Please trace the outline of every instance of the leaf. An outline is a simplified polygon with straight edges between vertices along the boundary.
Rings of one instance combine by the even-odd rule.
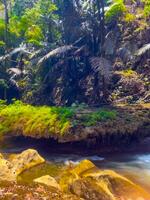
[[[91,65],[93,70],[96,72],[100,73],[102,75],[106,77],[104,78],[109,80],[112,74],[112,66],[109,60],[106,59],[102,57],[92,57],[90,60]]]

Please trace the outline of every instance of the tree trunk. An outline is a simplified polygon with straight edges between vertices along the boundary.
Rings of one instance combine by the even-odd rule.
[[[8,4],[7,0],[3,0],[5,15],[5,39],[6,47],[6,51],[7,53],[8,41],[8,27],[9,21],[8,8]]]

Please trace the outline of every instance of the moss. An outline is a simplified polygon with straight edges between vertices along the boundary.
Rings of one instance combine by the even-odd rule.
[[[101,109],[95,112],[93,112],[89,114],[87,114],[83,116],[82,117],[81,121],[83,122],[83,125],[88,126],[93,126],[97,124],[97,122],[102,122],[110,120],[112,120],[116,119],[117,115],[117,112],[115,110]]]

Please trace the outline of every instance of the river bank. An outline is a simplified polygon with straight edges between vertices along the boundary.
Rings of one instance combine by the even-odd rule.
[[[2,102],[0,108],[0,131],[1,135],[12,136],[21,136],[34,138],[38,139],[40,138],[51,139],[55,140],[59,143],[74,143],[81,142],[85,143],[90,146],[95,145],[106,145],[113,144],[111,145],[122,144],[127,144],[149,137],[150,129],[150,108],[149,104],[139,105],[125,105],[121,106],[115,105],[105,106],[97,108],[91,108],[86,106],[58,107],[33,106],[17,101],[12,104],[8,105]]]

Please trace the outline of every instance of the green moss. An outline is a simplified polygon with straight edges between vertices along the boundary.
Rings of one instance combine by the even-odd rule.
[[[117,115],[117,112],[114,110],[101,109],[100,111],[99,109],[99,111],[84,115],[82,119],[84,125],[87,126],[92,126],[96,125],[97,122],[103,122],[108,120],[112,120],[116,119]]]

